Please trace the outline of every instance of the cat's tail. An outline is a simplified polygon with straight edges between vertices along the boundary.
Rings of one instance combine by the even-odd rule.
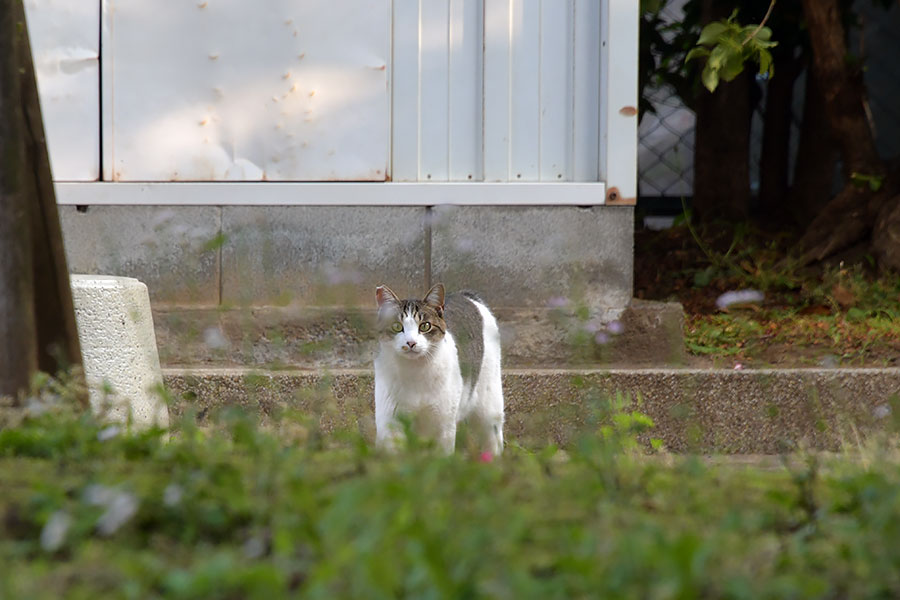
[[[470,299],[480,303],[486,305],[486,303],[477,292],[470,290],[462,290],[458,293]]]

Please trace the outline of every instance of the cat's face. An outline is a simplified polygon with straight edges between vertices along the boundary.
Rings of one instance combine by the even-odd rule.
[[[400,300],[387,286],[379,286],[376,290],[376,299],[378,306],[378,317],[377,324],[381,344],[388,347],[394,352],[408,359],[413,360],[429,357],[436,346],[444,337],[446,330],[446,324],[443,318],[444,288],[441,284],[437,284],[428,292],[423,300]]]

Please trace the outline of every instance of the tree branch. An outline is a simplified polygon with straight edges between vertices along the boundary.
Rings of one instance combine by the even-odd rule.
[[[746,38],[742,43],[742,47],[747,45],[751,39],[753,39],[761,30],[770,17],[777,0],[771,0],[770,4],[765,15],[763,19],[760,23]]]

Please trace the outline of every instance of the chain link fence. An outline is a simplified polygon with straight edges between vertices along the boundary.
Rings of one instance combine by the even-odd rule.
[[[656,112],[644,114],[640,124],[638,149],[639,193],[642,198],[670,198],[674,210],[680,210],[680,198],[692,196],[693,190],[694,143],[695,115],[681,100],[670,86],[645,90],[645,97],[653,106]],[[860,20],[859,27],[853,31],[850,40],[851,48],[865,58],[865,76],[869,98],[869,113],[881,157],[888,158],[900,156],[900,64],[898,50],[900,46],[900,4],[886,11],[866,0],[861,0],[856,7]],[[766,81],[758,81],[762,94],[754,113],[751,128],[751,188],[754,193],[757,189],[763,130]],[[791,161],[795,155],[801,122],[805,79],[802,75],[797,82],[794,95],[791,143]],[[662,13],[668,21],[675,22],[682,18],[681,7],[685,2],[672,2]]]

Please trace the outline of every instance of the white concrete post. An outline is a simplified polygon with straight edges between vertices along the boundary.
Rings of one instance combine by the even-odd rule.
[[[84,371],[90,392],[91,409],[113,421],[129,422],[140,428],[156,425],[166,427],[169,423],[168,407],[158,392],[163,384],[147,288],[145,284],[133,278],[98,275],[70,275],[78,332],[82,350]]]

